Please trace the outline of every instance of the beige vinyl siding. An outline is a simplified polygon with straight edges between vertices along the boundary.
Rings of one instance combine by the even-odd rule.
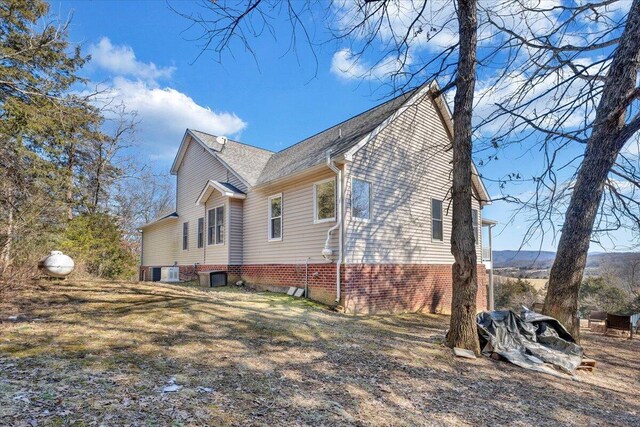
[[[308,257],[311,262],[326,262],[322,257],[321,253],[325,242],[327,230],[335,225],[335,221],[314,224],[314,200],[313,183],[336,175],[328,167],[321,170],[293,178],[286,183],[273,185],[267,188],[257,189],[249,193],[244,201],[243,248],[243,264],[292,263],[304,263]],[[268,197],[282,192],[283,208],[282,241],[268,241]],[[338,235],[334,232],[330,243],[333,250],[337,250]]]
[[[222,196],[218,191],[215,191],[209,198],[206,203],[206,209],[207,213],[205,217],[205,222],[207,231],[209,227],[208,216],[208,211],[216,208],[220,206],[224,206],[224,240],[223,244],[215,244],[215,227],[214,230],[214,240],[210,246],[208,243],[208,230],[205,240],[205,245],[206,253],[204,263],[207,264],[228,264],[229,246],[229,207],[228,198]]]
[[[176,259],[177,237],[177,223],[180,221],[171,219],[150,226],[144,229],[143,234],[143,253],[142,266],[162,266],[173,265]]]
[[[244,201],[236,199],[229,199],[229,206],[229,264],[238,265],[242,264],[243,260],[243,207]]]
[[[195,204],[197,199],[208,180],[214,180],[222,182],[229,182],[241,190],[246,192],[246,186],[216,158],[197,142],[190,140],[184,157],[177,173],[176,198],[177,212],[179,216],[178,223],[180,238],[176,245],[178,263],[182,265],[205,262],[204,256],[205,248],[197,248],[197,219],[206,215],[204,206]],[[182,223],[189,221],[189,250],[182,250]],[[217,191],[211,196],[220,195]],[[207,253],[207,262],[210,258]]]
[[[346,173],[345,263],[418,263],[451,264],[454,260],[450,251],[451,223],[451,206],[449,198],[451,183],[452,153],[449,146],[449,137],[440,117],[431,100],[425,97],[423,102],[409,108],[356,154]],[[371,182],[372,217],[368,222],[351,217],[351,177]],[[443,241],[431,241],[431,201],[432,197],[443,201]],[[478,262],[481,260],[481,241],[477,241]],[[479,212],[479,222],[482,216],[476,200],[472,204]]]

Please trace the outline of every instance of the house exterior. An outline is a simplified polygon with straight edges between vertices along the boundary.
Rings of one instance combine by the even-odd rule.
[[[435,86],[425,85],[347,120],[277,153],[193,130],[186,131],[171,170],[176,177],[176,211],[141,227],[142,243],[141,279],[152,280],[152,268],[177,265],[182,279],[195,277],[199,272],[224,271],[230,284],[240,280],[253,287],[285,291],[291,286],[307,288],[309,298],[329,304],[340,303],[348,313],[371,313],[413,311],[449,312],[451,300],[451,270],[454,260],[450,252],[451,215],[448,197],[451,186],[452,155],[451,150],[452,125],[450,113],[443,99],[435,94]],[[482,209],[490,200],[478,173],[473,176],[473,205],[477,244],[479,289],[478,310],[485,309],[487,276],[482,259]]]

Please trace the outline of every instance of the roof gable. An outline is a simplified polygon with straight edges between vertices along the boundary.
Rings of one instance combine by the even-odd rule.
[[[212,155],[247,186],[251,186],[255,185],[259,174],[262,170],[267,161],[273,153],[267,150],[245,144],[224,138],[224,144],[215,136],[197,130],[187,129],[181,143],[171,168],[171,173],[176,174],[181,165],[190,141],[194,141],[200,144],[206,151]]]
[[[260,186],[307,170],[324,164],[328,153],[334,158],[341,156],[348,160],[359,150],[415,102],[419,102],[426,96],[430,96],[450,137],[453,138],[453,123],[451,114],[442,94],[432,95],[440,91],[437,83],[433,82],[421,86],[329,128],[276,153],[228,139],[220,140],[216,136],[199,131],[187,129],[171,169],[172,174],[177,173],[187,148],[189,136],[196,141],[248,186]],[[490,204],[490,198],[474,164],[472,163],[473,176],[472,180],[483,204]]]

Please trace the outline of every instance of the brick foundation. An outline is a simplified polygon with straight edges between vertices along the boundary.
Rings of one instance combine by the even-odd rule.
[[[452,265],[396,264],[391,265],[379,264],[351,264],[342,267],[341,302],[348,314],[362,314],[412,312],[450,313],[452,285],[451,274]],[[213,265],[179,266],[181,280],[191,280],[197,278],[197,271],[227,271],[229,284],[242,280],[248,285],[254,288],[285,292],[291,286],[304,288],[305,278],[308,282],[309,298],[330,305],[334,304],[336,291],[335,282],[336,265],[332,263],[309,264],[307,271],[304,264]],[[478,264],[478,286],[477,311],[486,310],[486,295],[488,279],[484,265]],[[145,270],[146,280],[151,280],[151,267],[140,267],[140,278]]]
[[[336,289],[336,266],[332,263],[314,263],[308,265],[308,271],[305,264],[267,264],[245,265],[241,266],[241,278],[248,284],[257,288],[266,289],[276,291],[280,290],[286,292],[289,286],[300,287],[304,287],[305,278],[308,284],[309,297],[314,300],[330,305],[335,303]]]
[[[346,312],[354,314],[362,314],[412,312],[450,313],[452,290],[452,265],[446,265],[402,264],[384,265],[361,264],[363,265],[346,265],[343,280],[343,303]],[[486,310],[486,295],[487,277],[484,265],[478,264],[478,293],[476,301],[478,311]]]

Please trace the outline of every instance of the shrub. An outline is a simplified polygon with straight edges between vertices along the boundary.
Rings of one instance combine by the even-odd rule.
[[[494,295],[496,309],[509,309],[519,311],[522,305],[531,308],[533,304],[539,296],[539,292],[533,287],[529,281],[519,278],[517,279],[508,279],[495,284]]]
[[[623,314],[629,309],[630,303],[628,295],[623,290],[611,285],[602,277],[589,277],[583,281],[580,288],[579,301],[579,310],[583,316],[587,316],[591,310],[605,311],[609,313],[616,313]]]
[[[89,274],[96,277],[112,279],[129,279],[135,276],[137,261],[135,256],[125,243],[123,239],[123,232],[113,217],[103,213],[96,214],[81,214],[69,222],[60,245],[61,250],[73,257],[80,269]]]

